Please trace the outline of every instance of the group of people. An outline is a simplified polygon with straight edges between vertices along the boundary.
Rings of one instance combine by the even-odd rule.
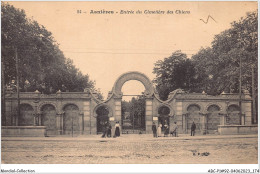
[[[111,122],[106,122],[103,126],[103,131],[102,138],[105,138],[107,135],[107,137],[111,137],[112,135],[112,130],[111,132],[112,128],[112,127],[110,123]],[[116,122],[115,127],[115,132],[113,137],[119,137],[120,135],[120,127],[119,122]]]
[[[156,137],[162,137],[162,124],[160,123],[157,128],[157,126],[156,125],[154,121],[152,126],[153,136]],[[166,123],[165,122],[164,129],[164,137],[167,137],[168,136],[170,132],[169,129],[169,125]],[[177,125],[175,121],[176,128],[175,126],[175,130],[172,131],[175,131],[177,132]],[[177,137],[177,134],[176,135]]]
[[[157,138],[158,137],[162,136],[162,126],[161,122],[158,126],[158,128],[155,123],[156,122],[153,122],[152,129],[153,133],[153,137]],[[172,131],[170,133],[173,137],[173,134],[176,138],[178,136],[177,132],[178,128],[177,124],[175,121],[172,127]],[[196,124],[193,122],[191,126],[191,136],[195,136]],[[169,134],[169,128],[168,124],[165,124],[164,127],[165,128],[164,131],[164,137],[167,137]]]
[[[164,137],[168,137],[169,133],[173,136],[173,134],[176,138],[178,135],[177,133],[178,127],[176,122],[175,121],[172,127],[172,131],[170,133],[169,130],[169,125],[166,123],[164,126]],[[106,137],[111,137],[112,135],[112,127],[110,123],[111,122],[105,122],[104,126],[103,127],[103,131],[102,138]],[[153,137],[161,137],[162,135],[162,124],[160,123],[157,127],[154,121],[152,125]],[[119,137],[120,135],[120,126],[118,120],[115,125],[115,130],[114,137]],[[195,136],[196,124],[193,122],[191,126],[191,136]]]

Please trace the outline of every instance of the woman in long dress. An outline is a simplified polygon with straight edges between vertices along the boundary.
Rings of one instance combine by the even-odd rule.
[[[120,127],[119,122],[116,122],[115,127],[115,136],[118,137],[120,136]]]
[[[162,124],[159,123],[157,131],[157,136],[160,137],[161,136],[161,132]]]

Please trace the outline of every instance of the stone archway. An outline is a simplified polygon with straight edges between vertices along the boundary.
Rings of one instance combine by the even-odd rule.
[[[215,104],[211,104],[207,109],[208,114],[207,119],[207,124],[206,122],[208,132],[209,131],[216,130],[218,129],[218,125],[220,125],[220,115],[219,117],[220,108],[219,106]]]
[[[161,124],[161,131],[164,132],[166,128],[166,124],[169,128],[170,126],[170,113],[171,111],[169,107],[165,105],[161,105],[158,109],[158,124]]]
[[[146,133],[151,133],[152,131],[151,126],[152,128],[153,116],[153,105],[154,89],[151,81],[147,76],[142,73],[134,71],[132,72],[128,72],[121,75],[116,81],[113,87],[113,93],[115,116],[115,121],[119,121],[121,124],[121,102],[123,94],[122,93],[122,88],[125,82],[132,80],[136,80],[140,82],[144,85],[145,89],[145,125]]]
[[[116,81],[114,85],[113,90],[114,94],[119,97],[123,95],[122,94],[121,90],[124,83],[131,80],[135,80],[139,81],[144,85],[145,89],[145,95],[148,96],[152,96],[154,92],[154,89],[151,80],[145,75],[143,73],[137,72],[133,71],[135,72],[128,72],[124,74],[121,75]]]
[[[82,130],[82,121],[80,116],[79,107],[77,105],[73,104],[66,104],[63,108],[64,112],[63,123],[63,133],[66,134],[80,134],[80,133]]]
[[[186,123],[188,131],[190,131],[192,123],[194,122],[196,125],[196,131],[199,131],[200,132],[202,128],[201,119],[201,117],[199,113],[201,111],[201,107],[197,104],[193,103],[195,104],[190,104],[187,108],[188,115],[186,119]]]
[[[108,106],[104,105],[101,105],[95,108],[97,109],[94,110],[94,114],[96,118],[96,122],[97,134],[102,133],[104,128],[109,121],[109,116],[111,116],[111,110]]]

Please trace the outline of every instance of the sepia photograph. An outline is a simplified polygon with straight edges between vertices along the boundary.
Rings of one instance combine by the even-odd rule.
[[[258,156],[258,1],[100,1],[1,1],[1,173],[51,173],[125,172],[190,173],[194,172],[207,173],[259,173]],[[139,167],[135,168],[135,164],[142,164],[145,168]],[[99,164],[90,172],[92,164]],[[119,170],[113,169],[114,165],[118,166]]]

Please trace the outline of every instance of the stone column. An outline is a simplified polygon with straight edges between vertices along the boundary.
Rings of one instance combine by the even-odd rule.
[[[121,115],[121,102],[122,98],[116,98],[114,102],[115,102],[115,114],[114,112],[115,121],[113,122],[115,122],[119,121],[120,127],[120,134],[122,134],[122,130]],[[113,127],[114,129],[114,124],[115,123],[111,123],[112,129],[112,136],[113,134],[113,130],[114,132]]]
[[[176,114],[175,118],[176,117],[175,121],[177,122],[178,128],[178,133],[184,133],[185,127],[185,119],[183,115],[183,109],[182,102],[176,102]]]
[[[78,116],[79,130],[78,134],[83,134],[83,129],[84,131],[83,126],[83,122],[82,117],[83,119],[83,113],[80,111],[79,110]]]
[[[82,129],[81,130],[81,134],[84,134],[84,113],[80,113],[81,117],[80,116],[81,121],[81,125]]]
[[[187,132],[189,131],[187,130],[192,128],[188,127],[188,118],[190,115],[190,113],[186,113],[185,116],[185,122],[186,132],[185,130],[186,134],[190,134],[190,132]]]
[[[111,131],[111,136],[113,137],[115,133],[115,117],[113,116],[114,117],[110,117],[109,120],[112,128]],[[121,127],[122,127],[122,126],[121,125]],[[122,133],[122,130],[121,131]]]
[[[226,115],[222,114],[220,117],[220,125],[225,125],[226,123],[225,118],[226,120]]]
[[[94,134],[92,135],[97,134],[97,118],[95,117],[93,117],[92,113],[89,118],[90,120],[90,131],[89,129],[90,134]],[[85,117],[85,124],[87,119],[89,119]],[[86,128],[86,125],[85,126]]]
[[[63,119],[62,115],[64,114],[60,113],[57,113],[56,116],[56,127],[57,133],[58,135],[62,135],[63,129],[62,130],[63,124],[62,125],[63,120],[62,117]]]
[[[251,101],[245,101],[247,102],[242,102],[242,113],[244,113],[242,116],[242,126],[243,124],[247,125],[251,125],[252,123],[252,118],[253,120],[252,115]]]
[[[242,112],[241,119],[241,125],[245,125],[245,116]]]
[[[41,123],[42,119],[41,121],[42,115],[42,113],[38,113],[38,122],[39,126],[42,126],[42,121]]]
[[[145,112],[146,128],[146,133],[150,134],[152,133],[152,129],[153,115],[153,111],[152,113],[153,107],[152,108],[153,104],[153,100],[150,98],[146,98],[146,108]]]
[[[182,114],[182,129],[183,129],[182,133],[187,133],[187,130],[186,119],[187,121],[186,116],[188,114]]]
[[[60,131],[61,135],[64,134],[64,117],[65,113],[64,111],[61,115],[60,120],[60,125],[61,133]]]
[[[205,114],[201,114],[201,118],[200,123],[202,127],[201,131],[203,131],[200,133],[204,134],[207,134],[207,115]]]
[[[91,116],[90,107],[90,101],[84,101],[83,104],[83,121],[84,129],[83,127],[84,132],[83,130],[84,133],[82,134],[96,134],[96,130],[93,129],[96,129],[92,127],[93,125],[91,124],[94,124],[93,120],[97,119]]]

